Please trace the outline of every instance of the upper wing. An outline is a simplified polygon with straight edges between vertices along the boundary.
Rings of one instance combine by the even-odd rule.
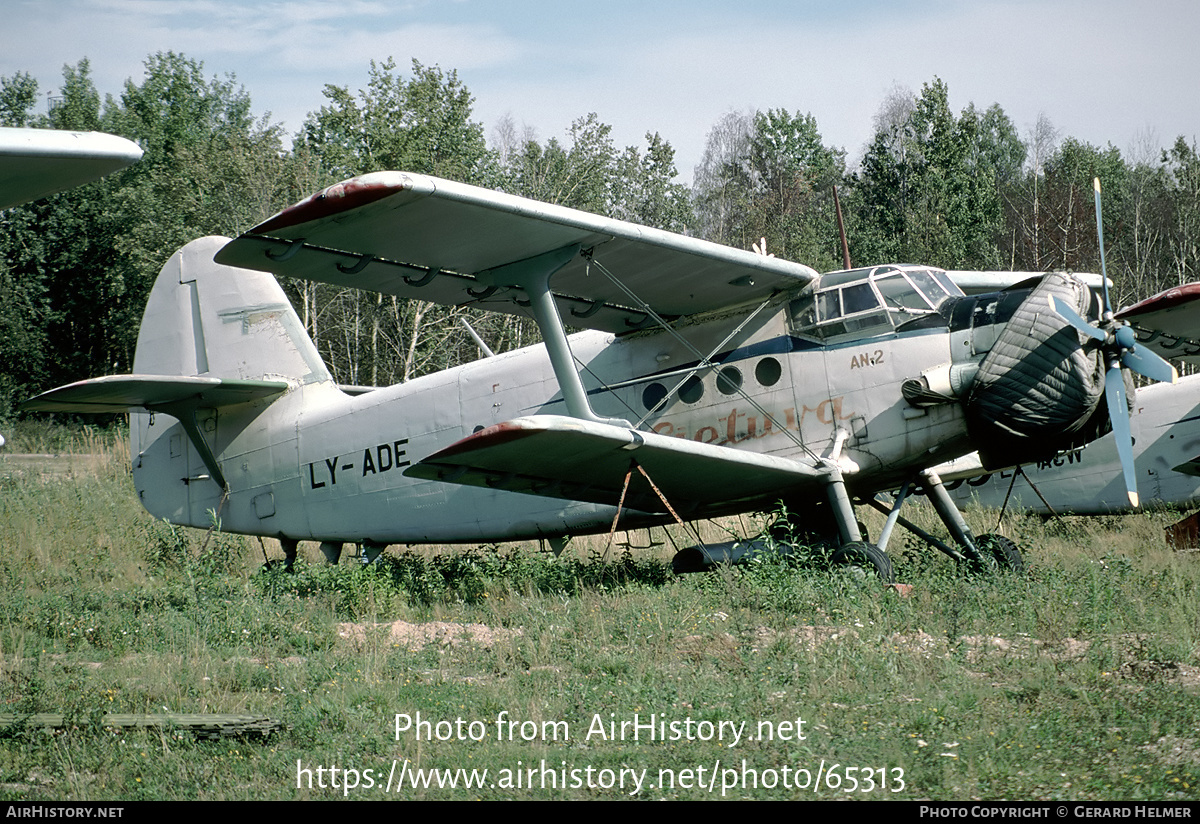
[[[83,184],[130,165],[140,159],[143,153],[136,144],[124,138],[102,133],[61,131],[48,129],[0,128],[0,210]]]
[[[607,269],[658,314],[669,319],[758,300],[816,278],[817,272],[806,266],[642,226],[433,177],[397,172],[379,172],[339,183],[287,209],[231,242],[215,256],[219,263],[452,305],[471,304],[498,311],[525,314],[526,296],[520,289],[489,287],[487,271],[560,249],[579,246],[580,252],[553,276],[550,285],[566,325],[620,332],[638,328],[651,320],[635,299],[600,271]]]
[[[1039,281],[1045,276],[1045,272],[996,271],[969,270],[946,270],[946,273],[963,292],[969,295],[1002,291],[1029,281]],[[1075,277],[1081,280],[1090,288],[1097,290],[1103,288],[1103,280],[1099,274],[1074,272]]]
[[[616,506],[621,501],[627,474],[632,472],[623,500],[624,506],[646,512],[667,512],[662,498],[635,469],[632,461],[643,467],[666,501],[689,516],[704,508],[737,511],[748,501],[770,503],[802,484],[814,486],[822,471],[796,461],[561,416],[540,415],[521,418],[487,428],[433,454],[405,471],[407,476]]]
[[[1150,349],[1165,359],[1180,359],[1190,362],[1200,361],[1200,283],[1189,283],[1162,292],[1116,313],[1116,319],[1128,321],[1137,333],[1138,343]]]

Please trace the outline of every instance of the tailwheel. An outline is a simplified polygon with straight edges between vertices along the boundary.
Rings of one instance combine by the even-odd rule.
[[[836,566],[843,566],[862,571],[874,570],[883,582],[889,584],[896,583],[891,560],[886,553],[874,545],[863,541],[856,541],[844,545],[834,552],[831,558],[831,565]]]
[[[999,570],[1021,575],[1025,574],[1026,568],[1025,562],[1021,553],[1015,542],[1005,536],[996,534],[986,534],[976,539],[981,552],[991,556]]]

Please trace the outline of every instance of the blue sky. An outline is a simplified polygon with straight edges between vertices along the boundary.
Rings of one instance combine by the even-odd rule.
[[[1001,105],[1024,136],[1044,113],[1061,133],[1130,154],[1200,134],[1200,67],[1192,53],[1200,31],[1200,4],[1187,0],[935,0],[680,2],[612,0],[602,3],[453,0],[390,2],[371,0],[241,0],[0,0],[0,77],[26,70],[38,79],[44,93],[57,87],[63,66],[88,57],[100,92],[116,94],[129,76],[140,80],[145,57],[169,49],[202,61],[208,75],[234,74],[251,96],[256,109],[293,130],[324,102],[324,84],[365,87],[369,61],[391,57],[405,70],[411,59],[455,70],[476,98],[475,116],[489,129],[507,113],[542,139],[562,134],[572,120],[593,111],[613,127],[618,145],[640,144],[645,131],[658,131],[675,146],[682,179],[689,180],[709,129],[727,111],[781,108],[814,114],[826,143],[845,148],[853,161],[871,137],[873,116],[894,87],[916,91],[937,75],[948,84],[952,107]]]

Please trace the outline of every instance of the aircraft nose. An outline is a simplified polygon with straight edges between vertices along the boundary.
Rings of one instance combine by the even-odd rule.
[[[1078,331],[1060,315],[1047,309],[1049,299],[1058,298],[1085,315],[1093,299],[1084,284],[1070,275],[1047,275],[1018,307],[981,363],[965,400],[968,431],[979,448],[985,468],[995,468],[1049,458],[1060,450],[1095,437],[1108,422],[1100,403],[1104,393],[1104,365],[1098,348],[1086,346]]]

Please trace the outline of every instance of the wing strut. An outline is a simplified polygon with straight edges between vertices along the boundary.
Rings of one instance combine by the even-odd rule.
[[[584,256],[611,282],[622,291],[637,305],[650,316],[653,321],[683,346],[692,352],[698,360],[698,369],[702,367],[716,369],[715,364],[698,349],[687,340],[658,313],[627,286],[603,264],[592,255],[593,249],[584,251]],[[814,453],[796,434],[784,426],[752,397],[738,386],[736,392],[770,422],[775,429],[782,432],[799,448],[816,461],[821,462],[821,458]],[[739,326],[728,338],[733,338],[774,296],[772,295]],[[639,423],[647,419],[646,415]]]
[[[543,337],[568,413],[572,417],[592,422],[631,427],[627,420],[601,418],[592,410],[580,377],[574,366],[574,361],[560,316],[549,287],[549,279],[580,252],[580,244],[572,244],[549,252],[479,273],[476,278],[486,285],[520,288],[528,295],[536,322]]]
[[[608,545],[611,547],[619,519],[624,507],[625,498],[628,491],[634,468],[641,474],[667,510],[674,518],[679,525],[686,532],[688,527],[655,483],[642,465],[635,459],[631,459],[626,473],[610,531]],[[707,550],[697,529],[695,532],[697,544],[702,552]]]

